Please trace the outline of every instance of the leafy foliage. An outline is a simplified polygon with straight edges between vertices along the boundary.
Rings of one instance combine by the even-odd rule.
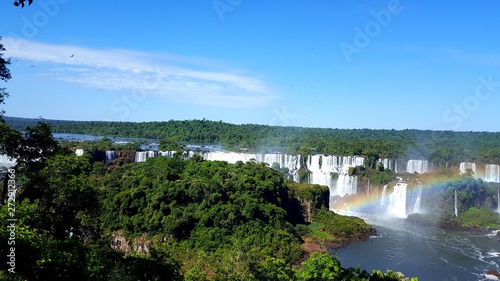
[[[14,1],[14,6],[19,7],[17,6],[21,6],[23,9],[26,3],[30,6],[33,2],[33,0],[18,0]]]

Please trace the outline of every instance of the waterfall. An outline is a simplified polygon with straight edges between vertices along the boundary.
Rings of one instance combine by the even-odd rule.
[[[265,163],[272,167],[274,163],[278,164],[280,169],[287,168],[294,181],[298,182],[299,180],[298,170],[301,168],[300,162],[300,155],[277,154],[259,154],[247,153],[225,152],[221,152],[217,151],[215,152],[208,152],[203,154],[203,158],[206,160],[215,161],[225,161],[233,164],[239,161],[247,162],[253,159],[254,160],[259,163]]]
[[[500,189],[498,189],[497,194],[498,192],[497,197],[497,211],[500,215]]]
[[[387,199],[386,197],[387,189],[387,185],[384,185],[382,193],[380,200],[380,206],[385,209],[387,206],[387,201],[386,203]]]
[[[155,151],[137,151],[135,155],[135,162],[145,162],[147,158],[155,157]]]
[[[110,162],[116,159],[117,157],[118,159],[118,155],[116,151],[105,151],[105,163]]]
[[[398,171],[398,166],[397,159],[391,159],[383,158],[378,160],[378,163],[382,163],[384,167],[384,169],[389,169],[397,173]]]
[[[460,172],[461,174],[465,174],[467,171],[467,169],[469,169],[473,171],[473,174],[477,173],[476,172],[476,164],[471,162],[461,162],[460,165]]]
[[[76,148],[75,153],[77,156],[82,156],[84,152],[83,149],[77,149]]]
[[[423,187],[422,185],[418,185],[413,189],[412,196],[412,204],[413,208],[412,213],[420,213],[420,206],[422,198],[422,193]]]
[[[158,151],[158,156],[172,158],[173,156],[176,152],[177,151]]]
[[[394,191],[390,194],[389,199],[389,205],[387,209],[388,212],[393,216],[394,216],[402,218],[406,218],[407,214],[406,213],[406,194],[407,184],[405,183],[397,183],[394,187]]]
[[[304,162],[305,166],[301,165],[301,159],[300,155],[281,154],[277,153],[263,154],[227,152],[221,152],[217,151],[202,154],[205,160],[211,160],[226,161],[229,163],[235,163],[239,161],[246,162],[253,160],[259,163],[265,163],[272,167],[276,167],[277,163],[279,169],[288,169],[290,175],[294,181],[299,181],[298,171],[301,169],[306,169],[310,171],[309,178],[305,181],[312,184],[324,185],[329,187],[332,196],[334,195],[357,194],[357,176],[349,176],[349,167],[364,166],[364,158],[356,156],[346,156],[324,155],[319,154],[308,156]],[[334,179],[334,174],[338,174],[338,179]]]
[[[454,206],[455,216],[458,217],[458,206],[457,202],[458,204],[457,200],[458,202],[457,197],[457,190],[455,190],[455,197]]]
[[[343,196],[347,194],[357,194],[357,176],[349,176],[349,167],[364,166],[364,158],[356,156],[314,155],[310,155],[306,160],[306,168],[311,172],[308,183],[314,184],[325,185],[329,187],[331,196],[336,195]],[[338,178],[336,182],[333,178],[333,174],[338,174]]]
[[[407,165],[407,172],[410,173],[414,173],[416,172],[420,174],[428,172],[428,161],[426,160],[408,160]]]
[[[484,180],[488,182],[500,182],[500,167],[499,165],[491,164],[487,164],[485,168],[485,178]]]
[[[370,196],[370,179],[368,179],[367,192],[367,197],[369,200]]]
[[[349,176],[348,173],[343,173],[338,176],[338,179],[336,183],[335,191],[333,194],[335,195],[343,196],[357,193],[357,176]],[[331,190],[329,194],[332,194]]]

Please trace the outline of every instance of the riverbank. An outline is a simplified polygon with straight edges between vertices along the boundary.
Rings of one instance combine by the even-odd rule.
[[[327,251],[330,249],[335,249],[342,248],[353,242],[366,241],[372,236],[378,235],[376,229],[367,224],[365,221],[358,217],[352,216],[346,216],[335,213],[329,210],[321,210],[312,215],[313,220],[311,223],[304,225],[297,226],[297,232],[300,234],[303,241],[302,248],[306,251],[307,255],[320,251]]]

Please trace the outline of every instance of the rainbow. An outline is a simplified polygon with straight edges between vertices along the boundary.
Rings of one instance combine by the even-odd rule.
[[[377,210],[381,211],[381,201],[383,186],[371,186],[369,193],[367,191],[339,199],[338,201],[331,202],[330,209],[334,211],[349,211],[372,210]],[[418,175],[418,179],[413,176],[405,182],[408,186],[406,190],[406,198],[411,197],[416,187],[421,188],[423,196],[430,190],[443,186],[464,178],[458,176],[449,177],[432,175]],[[387,192],[384,198],[388,198],[391,193],[398,182],[392,181],[387,186]],[[454,211],[451,208],[450,211]]]

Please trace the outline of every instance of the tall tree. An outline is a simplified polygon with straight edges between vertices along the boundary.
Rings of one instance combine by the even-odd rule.
[[[0,80],[7,82],[11,77],[10,71],[7,66],[11,63],[10,59],[6,59],[3,57],[3,53],[6,49],[4,47],[1,43],[1,36],[0,39]],[[0,86],[0,104],[3,104],[5,100],[8,96],[8,91],[7,93],[6,88],[1,88]],[[2,121],[2,116],[4,112],[4,111],[0,109],[0,121]]]

